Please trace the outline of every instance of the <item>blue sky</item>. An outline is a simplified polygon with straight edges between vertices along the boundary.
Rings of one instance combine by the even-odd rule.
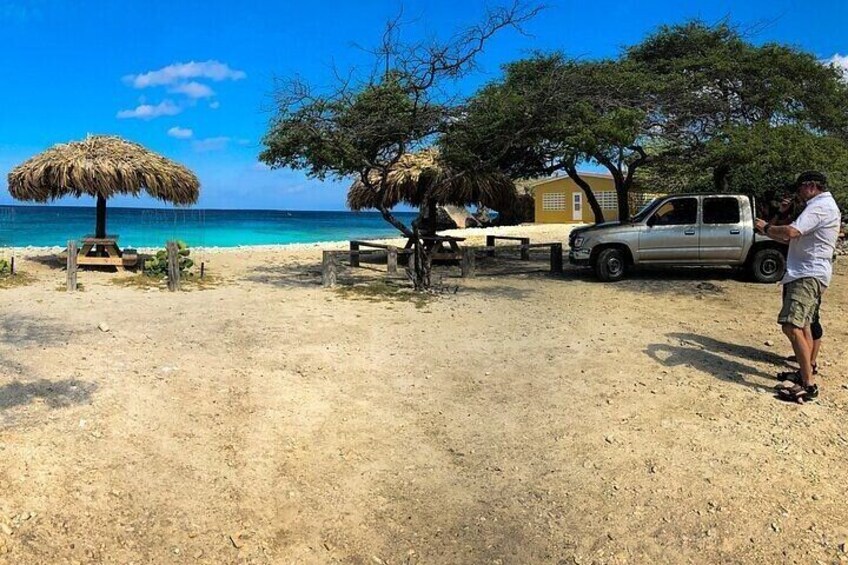
[[[320,182],[295,171],[271,171],[257,163],[260,140],[271,118],[273,78],[297,75],[317,85],[333,82],[333,68],[367,70],[370,57],[361,47],[375,46],[386,20],[397,15],[403,6],[405,39],[448,35],[479,20],[488,4],[477,0],[382,0],[293,2],[282,0],[181,0],[176,2],[156,0],[0,0],[0,162],[0,205],[12,203],[4,182],[11,167],[54,144],[83,138],[87,133],[115,134],[143,144],[194,169],[202,181],[200,208],[258,208],[304,210],[343,210],[347,182]],[[563,50],[567,55],[589,58],[613,56],[625,45],[636,43],[657,26],[697,18],[713,23],[726,18],[750,33],[753,42],[779,41],[800,47],[824,59],[848,54],[848,2],[837,0],[660,1],[656,0],[591,2],[552,0],[543,14],[526,26],[529,36],[507,31],[496,37],[479,59],[480,71],[460,86],[466,91],[498,77],[501,65],[537,50]],[[162,205],[150,199],[117,198],[113,205],[145,206]],[[62,203],[87,205],[91,202],[74,200]]]

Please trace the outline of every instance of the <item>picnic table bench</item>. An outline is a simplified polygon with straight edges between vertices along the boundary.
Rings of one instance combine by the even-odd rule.
[[[117,236],[107,236],[104,238],[99,238],[91,236],[84,237],[81,241],[82,245],[78,254],[77,261],[77,265],[104,266],[114,266],[120,269],[136,265],[138,261],[138,253],[133,249],[127,249],[123,251],[117,246]]]

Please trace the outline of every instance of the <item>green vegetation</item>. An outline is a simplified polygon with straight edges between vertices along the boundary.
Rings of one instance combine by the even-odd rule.
[[[145,260],[143,266],[143,271],[146,276],[153,278],[160,278],[168,275],[168,263],[167,248],[156,252],[154,256]],[[182,241],[177,241],[178,250],[178,262],[181,278],[185,276],[194,265],[194,261],[190,257],[190,250],[186,243]]]

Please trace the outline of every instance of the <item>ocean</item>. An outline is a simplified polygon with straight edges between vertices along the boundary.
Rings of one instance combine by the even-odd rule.
[[[168,240],[179,239],[194,247],[232,247],[244,245],[269,245],[393,237],[400,233],[375,212],[321,212],[253,210],[148,209],[107,207],[107,233],[118,235],[120,247],[163,247]],[[95,208],[55,206],[0,206],[0,247],[51,246],[66,246],[68,241],[95,233]],[[397,212],[397,217],[409,225],[416,214],[408,212]]]

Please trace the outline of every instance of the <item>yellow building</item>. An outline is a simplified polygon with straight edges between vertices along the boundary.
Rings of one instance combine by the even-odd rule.
[[[524,184],[533,195],[535,202],[535,223],[594,223],[594,216],[583,191],[575,182],[566,175],[531,181]],[[579,176],[588,182],[604,214],[605,220],[618,220],[617,199],[612,176],[604,174],[581,172]]]

